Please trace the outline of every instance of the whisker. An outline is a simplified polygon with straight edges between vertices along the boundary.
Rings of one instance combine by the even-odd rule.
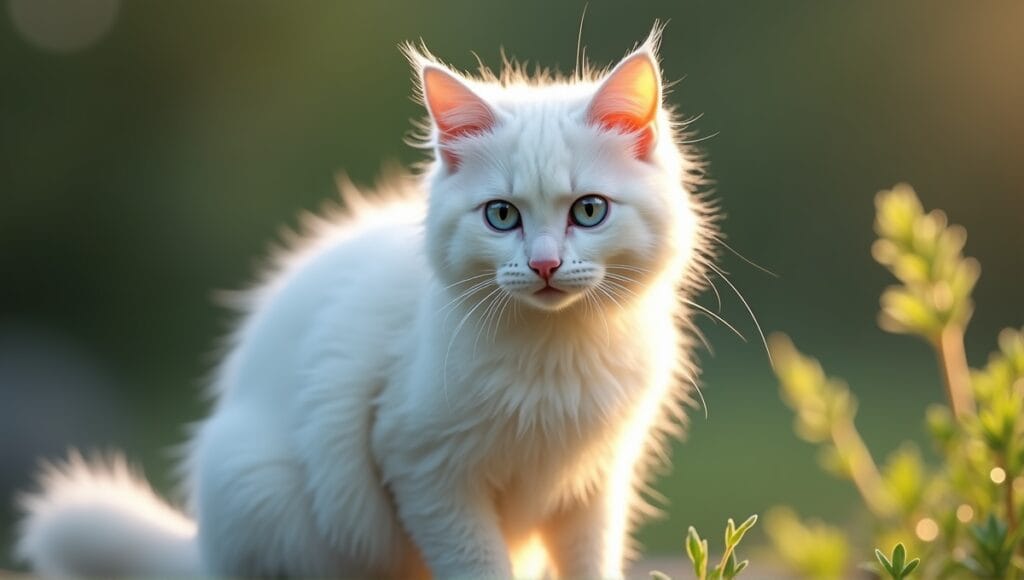
[[[484,287],[494,282],[489,279],[474,284],[474,285],[458,294],[446,304],[437,309],[438,313],[458,302],[460,298],[463,298],[479,289]]]
[[[723,324],[745,342],[748,342],[745,336],[732,325],[719,315],[708,309],[702,305],[688,299],[682,298],[684,303],[695,308],[706,314],[714,320]]]
[[[736,287],[720,269],[713,264],[709,263],[709,267],[713,270],[718,273],[721,278],[725,281],[741,301],[748,312],[760,336],[762,344],[764,348],[770,364],[774,370],[775,365],[769,349],[767,343],[765,336],[761,327],[749,304]]]
[[[715,234],[714,238],[715,242],[723,246],[739,258],[755,268],[775,278],[780,278],[780,275],[767,268],[760,265],[747,258],[729,245],[729,244],[724,241],[721,236]]]
[[[445,305],[436,310],[438,314],[447,309],[449,309],[449,315],[461,304],[474,294],[494,283],[492,280],[485,280],[485,281],[477,283],[454,298]],[[443,322],[447,321],[447,314],[446,316]]]
[[[466,278],[455,282],[444,287],[443,289],[449,289],[455,286],[469,282],[469,281],[489,276],[493,276],[496,272],[495,270],[487,270],[483,272]]]
[[[605,280],[598,287],[602,289],[607,296],[618,306],[621,311],[626,312],[627,310],[623,303],[619,301],[628,298],[624,295],[613,286],[604,284],[611,281]]]
[[[607,264],[606,267],[608,269],[617,269],[628,270],[641,273],[650,273],[651,270],[635,266],[630,265],[616,264]]]
[[[627,274],[625,274],[614,272],[609,270],[605,270],[605,276],[612,276],[629,281],[629,282],[638,283],[640,282]]]
[[[574,78],[578,79],[582,79],[582,72],[580,69],[580,57],[582,42],[582,38],[584,21],[589,3],[585,3],[581,15],[577,41],[575,65]]]
[[[699,143],[716,137],[721,133],[716,132],[699,138],[689,140],[685,140],[680,143],[686,145]]]
[[[722,310],[722,301],[721,296],[718,289],[714,284],[711,278],[705,273],[701,274],[706,280],[713,291],[716,297],[717,305],[717,310],[720,314]]]
[[[450,401],[448,398],[447,365],[451,350],[457,337],[468,320],[477,309],[492,296],[503,289],[497,287],[481,299],[463,316],[453,333],[446,350],[442,368],[442,373],[445,397],[450,406]]]
[[[605,272],[605,277],[609,279],[627,283],[627,284],[631,284],[640,285],[640,282],[628,276],[618,274],[611,272]]]
[[[613,295],[609,293],[608,289],[604,285],[603,281],[596,286],[594,288],[608,298],[621,309],[625,310],[622,304],[617,301]]]
[[[599,316],[604,326],[606,337],[606,347],[610,348],[611,344],[610,331],[606,317],[597,300],[593,288],[587,288],[584,293],[584,298],[588,314],[589,314],[591,310]]]
[[[691,333],[696,336],[704,348],[708,351],[710,356],[715,357],[716,355],[715,351],[704,332],[695,324],[691,324],[687,326]]]
[[[629,296],[634,297],[638,297],[638,294],[631,289],[616,281],[611,279],[604,280],[612,287],[618,289],[620,297],[625,298],[628,296],[622,294],[622,292],[626,292]]]
[[[506,292],[503,296],[501,308],[495,321],[494,330],[491,339],[492,345],[496,340],[496,336],[500,328],[500,322],[509,304],[513,302],[514,298],[510,293]]]
[[[684,377],[694,388],[700,400],[701,406],[704,411],[705,419],[708,420],[709,416],[709,410],[701,389],[698,383],[689,375],[685,375]]]
[[[509,298],[508,292],[503,290],[492,302],[493,308],[489,306],[484,332],[485,336],[489,335],[492,345],[496,339],[497,332],[500,328],[500,315]]]
[[[719,315],[709,310],[703,306],[687,299],[683,298],[685,303],[698,309],[713,319],[716,323],[721,322],[745,342],[747,341],[744,335],[738,331],[735,327],[726,321]],[[606,272],[608,283],[614,285],[623,291],[629,292],[632,296],[637,296],[636,292],[617,281],[622,281],[630,283],[639,283],[630,277],[616,274],[610,272]],[[714,350],[704,333],[699,328],[693,327],[692,329],[701,343],[713,356]],[[721,310],[721,301],[719,295],[719,313]],[[715,289],[716,295],[718,295],[717,289]]]
[[[476,354],[481,333],[487,328],[489,328],[490,321],[493,311],[501,296],[499,295],[498,299],[488,301],[487,305],[481,316],[481,319],[477,322],[478,329],[474,339],[473,353]]]

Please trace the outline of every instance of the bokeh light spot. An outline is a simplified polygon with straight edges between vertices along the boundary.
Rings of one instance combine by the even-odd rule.
[[[71,53],[90,47],[100,40],[112,27],[117,16],[121,0],[9,0],[8,7],[14,27],[22,38],[37,48],[58,53]]]
[[[956,516],[959,521],[963,523],[966,523],[972,520],[974,515],[974,510],[970,505],[966,504],[961,504],[956,511]]]
[[[915,528],[915,532],[919,539],[926,542],[934,541],[938,536],[939,532],[939,528],[935,520],[926,517],[918,521]]]
[[[1002,484],[1006,479],[1006,473],[1004,469],[1000,467],[995,467],[991,469],[989,476],[992,482],[996,484]]]

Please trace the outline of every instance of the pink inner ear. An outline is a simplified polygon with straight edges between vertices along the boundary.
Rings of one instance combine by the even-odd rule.
[[[657,112],[660,101],[660,79],[656,64],[648,52],[638,52],[622,61],[605,80],[592,100],[588,110],[588,120],[607,129],[628,133],[636,133],[634,152],[637,157],[643,157],[650,153],[657,139],[656,120]]]
[[[495,117],[489,105],[454,75],[440,67],[428,65],[422,71],[423,90],[427,107],[434,122],[438,129],[442,155],[453,167],[458,165],[458,159],[450,150],[445,148],[444,144],[457,138],[490,130],[495,122]]]

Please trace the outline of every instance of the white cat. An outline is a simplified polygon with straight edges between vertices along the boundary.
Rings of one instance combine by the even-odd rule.
[[[649,510],[639,495],[665,448],[661,440],[679,423],[695,371],[688,354],[693,333],[686,304],[709,262],[710,214],[688,190],[698,165],[686,156],[678,124],[662,103],[657,30],[608,73],[530,78],[516,66],[476,79],[454,73],[425,52],[407,46],[431,121],[425,141],[436,157],[420,177],[394,177],[371,195],[346,187],[343,210],[329,219],[314,219],[307,240],[281,257],[271,276],[244,300],[244,317],[215,381],[216,406],[193,435],[185,465],[195,522],[167,505],[118,459],[90,464],[77,455],[43,474],[41,492],[27,497],[17,553],[43,574],[288,576],[295,577],[506,577],[547,572],[562,578],[621,578],[632,525]]]

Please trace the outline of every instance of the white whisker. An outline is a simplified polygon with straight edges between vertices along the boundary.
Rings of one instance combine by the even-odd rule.
[[[625,307],[616,299],[610,291],[610,288],[605,286],[605,281],[601,281],[603,282],[594,287],[601,292],[615,304],[621,311],[626,311]]]
[[[447,347],[442,367],[442,373],[444,392],[446,399],[450,406],[450,400],[448,397],[447,366],[452,347],[457,337],[468,320],[477,309],[492,296],[503,289],[497,287],[477,302],[462,318],[454,331]]]
[[[719,315],[704,306],[683,297],[682,301],[686,304],[695,308],[712,318],[715,321],[723,324],[745,342],[747,342],[746,337],[737,329],[731,324]]]
[[[709,417],[709,409],[705,399],[698,383],[694,379],[693,377],[688,375],[684,375],[684,377],[694,388],[700,400],[701,406],[704,412],[706,421]]]
[[[714,235],[713,238],[716,243],[721,245],[727,249],[743,261],[757,269],[775,278],[780,278],[780,275],[767,268],[762,266],[747,258],[729,245],[720,235]]]
[[[513,302],[514,298],[510,293],[507,292],[502,296],[501,307],[495,320],[494,331],[491,337],[492,345],[496,340],[497,335],[500,328],[501,320],[509,304]]]
[[[498,298],[493,300],[489,300],[487,305],[482,314],[480,319],[477,324],[478,329],[474,339],[473,353],[476,354],[479,340],[482,332],[486,335],[487,333],[483,331],[489,327],[492,313],[501,297],[500,293]]]
[[[708,283],[710,287],[713,291],[716,297],[717,305],[717,310],[720,314],[722,310],[722,301],[721,296],[717,288],[714,284],[712,279],[706,273],[702,274],[702,275]]]
[[[441,307],[436,312],[440,313],[446,309],[449,309],[442,323],[446,322],[449,315],[460,305],[467,300],[474,294],[485,289],[488,286],[493,284],[493,280],[485,280],[485,281],[477,283],[454,298],[445,305]]]
[[[630,265],[616,264],[607,264],[606,267],[608,269],[618,269],[631,271],[641,273],[648,273],[652,272],[648,269]]]
[[[471,276],[448,285],[442,288],[446,290],[451,288],[468,282],[477,279],[490,276],[492,276],[497,272],[494,270],[487,270],[483,272],[472,276]]]
[[[610,348],[611,344],[610,330],[608,324],[607,318],[603,310],[598,303],[595,295],[594,297],[593,289],[588,289],[585,293],[585,297],[590,305],[591,304],[595,312],[600,316],[605,330],[606,338],[606,347]]]
[[[770,364],[774,370],[774,363],[765,336],[761,327],[749,304],[736,287],[720,269],[713,264],[709,263],[709,267],[713,270],[718,273],[721,278],[725,281],[741,301],[748,312],[760,336],[762,344],[769,360]]]
[[[611,288],[615,288],[619,292],[619,296],[623,298],[632,297],[638,297],[637,293],[631,289],[617,281],[613,279],[606,279],[605,282],[610,285]],[[622,292],[628,293],[628,296],[625,294]]]

